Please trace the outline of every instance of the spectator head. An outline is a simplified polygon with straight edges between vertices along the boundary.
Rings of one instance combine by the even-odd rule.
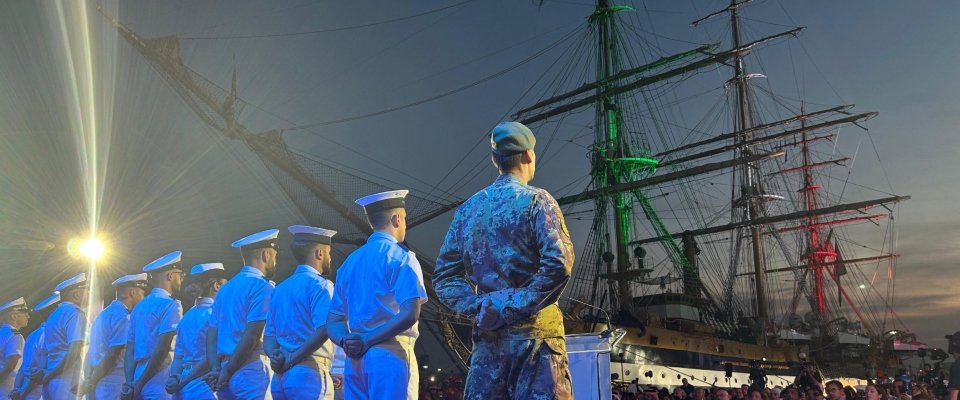
[[[800,400],[800,394],[798,388],[792,385],[785,388],[781,394],[781,398],[784,400]]]
[[[880,389],[874,384],[868,384],[865,389],[865,400],[880,400]]]
[[[842,383],[836,380],[831,380],[826,383],[825,388],[828,400],[847,400],[846,395],[843,388]]]
[[[693,393],[693,399],[696,400],[705,400],[706,395],[705,394],[705,390],[702,388],[696,388]]]
[[[823,400],[824,396],[822,392],[821,392],[819,388],[812,388],[807,390],[806,395],[806,399],[804,400]]]

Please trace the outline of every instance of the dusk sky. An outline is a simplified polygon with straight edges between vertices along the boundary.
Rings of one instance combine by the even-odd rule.
[[[184,64],[216,85],[228,89],[236,67],[238,96],[246,103],[239,120],[254,132],[310,125],[283,133],[287,146],[386,187],[405,188],[440,205],[467,197],[495,178],[484,140],[491,127],[532,100],[526,89],[544,85],[540,80],[566,44],[521,64],[583,25],[595,6],[589,0],[379,1],[177,1],[105,2],[103,7],[144,38],[177,35]],[[187,264],[218,260],[232,265],[241,262],[228,243],[250,232],[305,222],[258,159],[243,145],[207,128],[150,66],[91,6],[87,14],[92,37],[85,41],[77,2],[59,9],[54,3],[19,0],[0,3],[0,234],[10,261],[0,263],[0,301],[23,295],[36,302],[58,282],[80,270],[66,253],[65,242],[87,229],[90,179],[84,165],[95,165],[100,226],[113,245],[109,273],[132,272],[171,249],[183,249]],[[879,197],[878,192],[913,196],[896,209],[897,253],[894,310],[919,339],[935,346],[945,346],[943,335],[960,329],[956,316],[960,303],[952,293],[960,282],[954,263],[960,257],[958,187],[952,163],[960,150],[958,81],[960,1],[791,1],[758,0],[743,8],[745,36],[754,39],[798,26],[807,27],[799,36],[758,50],[747,66],[766,75],[770,88],[812,106],[856,104],[856,112],[876,111],[881,114],[867,123],[869,134],[855,127],[841,128],[843,154],[854,157],[850,179],[877,192],[852,187],[850,201]],[[726,22],[714,20],[693,28],[689,22],[726,6],[726,1],[625,1],[636,9],[628,18],[649,38],[636,46],[654,50],[645,61],[707,43],[725,42]],[[542,155],[535,184],[561,197],[581,191],[589,137],[560,131],[561,139]],[[436,256],[450,213],[410,232],[410,241],[429,257]],[[722,85],[732,72],[718,67],[697,78],[686,94]],[[671,129],[702,128],[697,112],[711,103],[693,103]],[[590,224],[575,218],[568,221],[579,252]],[[88,140],[95,121],[97,158],[77,142]],[[91,74],[74,61],[83,60],[85,42],[90,46]],[[38,252],[36,243],[53,243],[54,249]]]

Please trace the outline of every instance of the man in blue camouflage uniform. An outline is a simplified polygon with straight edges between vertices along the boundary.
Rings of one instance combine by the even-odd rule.
[[[441,301],[460,314],[475,318],[471,363],[465,387],[465,399],[572,399],[571,384],[565,347],[562,315],[557,302],[569,278],[574,259],[573,248],[559,206],[546,190],[526,185],[534,176],[536,157],[534,152],[535,138],[527,127],[517,122],[504,122],[494,128],[491,137],[493,160],[501,174],[494,183],[476,194],[459,207],[442,246],[433,277],[434,287]]]

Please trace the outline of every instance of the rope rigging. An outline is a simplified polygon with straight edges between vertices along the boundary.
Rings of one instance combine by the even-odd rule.
[[[356,25],[307,31],[276,33],[268,34],[242,35],[221,35],[199,36],[183,36],[179,38],[182,40],[192,41],[213,40],[242,39],[255,39],[285,37],[291,37],[327,33],[347,31],[367,28],[399,22],[437,13],[450,9],[466,5],[475,0],[465,0],[460,2],[416,14],[369,23]]]

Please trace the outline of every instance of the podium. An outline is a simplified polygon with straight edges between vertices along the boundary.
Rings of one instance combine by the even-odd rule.
[[[607,400],[612,398],[610,363],[611,344],[609,338],[605,338],[600,333],[566,334],[565,339],[571,376],[574,399],[579,400]]]

